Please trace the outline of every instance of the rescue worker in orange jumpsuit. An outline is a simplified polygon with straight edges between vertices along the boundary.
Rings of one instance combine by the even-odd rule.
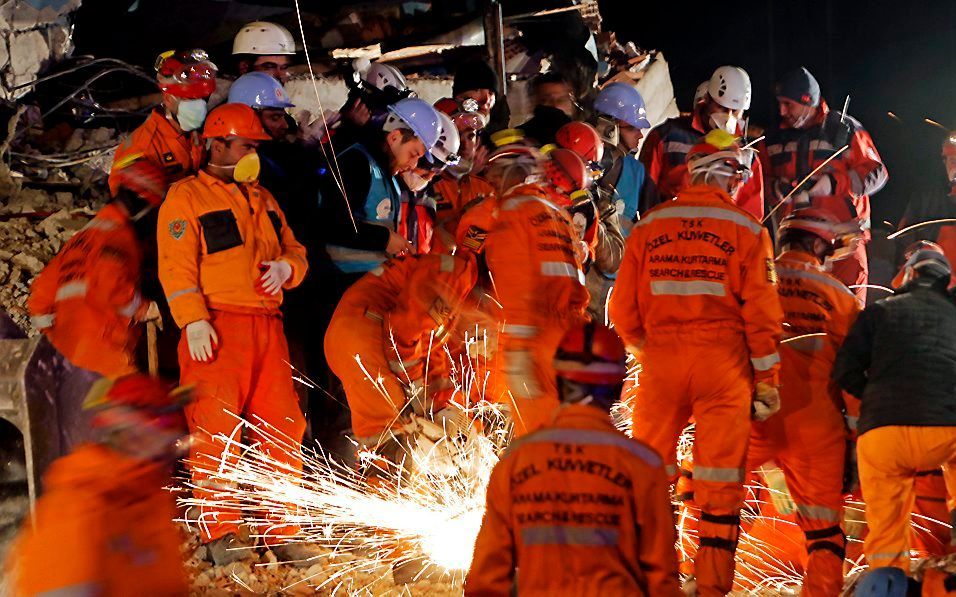
[[[956,509],[956,468],[956,400],[952,391],[952,380],[956,378],[956,353],[950,348],[956,331],[956,303],[947,288],[952,269],[944,254],[930,247],[914,251],[903,267],[903,284],[895,295],[871,304],[860,314],[839,351],[834,365],[833,378],[844,390],[861,399],[857,453],[861,489],[866,505],[866,519],[869,531],[864,543],[864,550],[870,569],[886,573],[888,568],[896,568],[904,575],[910,572],[910,526],[914,495],[914,480],[919,471],[933,470],[941,466],[949,495],[948,505],[951,513]]]
[[[109,178],[110,192],[115,195],[119,188],[118,170],[115,165],[124,163],[133,155],[139,155],[164,169],[168,184],[175,182],[198,171],[205,162],[205,148],[199,134],[207,113],[207,100],[215,92],[217,69],[203,50],[165,52],[158,57],[155,66],[158,84],[162,94],[162,106],[154,110],[143,124],[130,134],[118,147],[114,155],[114,169]]]
[[[433,184],[432,191],[434,195],[436,212],[435,233],[432,240],[432,251],[447,251],[452,245],[462,214],[468,209],[494,194],[494,188],[474,172],[478,153],[481,148],[479,137],[487,122],[485,118],[478,110],[478,104],[474,99],[456,100],[449,97],[435,102],[435,108],[449,116],[455,124],[460,138],[459,161],[443,170],[441,175]]]
[[[648,178],[656,185],[659,197],[652,194],[643,195],[639,211],[643,213],[655,206],[646,204],[646,200],[669,201],[692,182],[686,163],[689,149],[711,130],[722,130],[735,135],[744,135],[748,130],[743,116],[751,104],[752,88],[749,76],[743,69],[733,66],[720,66],[713,74],[707,85],[707,93],[703,100],[694,104],[691,115],[669,119],[649,132],[646,137],[640,153],[640,161],[645,165]],[[750,166],[753,173],[734,199],[737,205],[758,219],[762,219],[764,212],[764,185],[760,162],[755,162]]]
[[[956,131],[951,131],[942,142],[942,159],[947,179],[948,192],[945,196],[932,194],[919,194],[909,205],[899,224],[900,229],[913,225],[934,220],[956,220]],[[951,221],[919,227],[898,237],[901,246],[908,246],[918,239],[933,241],[938,244],[952,264],[956,259],[956,221]],[[950,285],[956,284],[956,275],[955,273]]]
[[[32,285],[27,305],[33,325],[44,334],[68,362],[57,404],[63,453],[88,438],[89,429],[84,420],[81,401],[92,383],[101,376],[113,379],[136,372],[134,349],[138,336],[137,323],[158,317],[156,306],[143,298],[141,290],[141,268],[144,250],[144,239],[152,238],[155,225],[154,211],[162,201],[166,188],[164,172],[152,162],[140,159],[114,168],[113,177],[119,186],[113,201],[101,209],[91,222],[71,238],[41,272]]]
[[[482,251],[483,234],[469,239],[470,230],[463,230],[459,252],[454,255],[434,253],[393,259],[364,276],[347,291],[335,312],[325,338],[325,349],[331,369],[343,383],[351,414],[353,432],[361,447],[370,448],[396,463],[402,444],[402,437],[410,414],[427,415],[436,419],[454,419],[455,409],[447,406],[454,389],[449,385],[447,360],[443,348],[450,336],[464,300],[477,281],[478,271],[476,255]]]
[[[503,324],[499,338],[497,358],[500,376],[509,391],[507,396],[491,396],[490,400],[510,404],[516,437],[547,425],[559,403],[552,368],[553,357],[565,333],[584,319],[589,296],[585,287],[582,267],[590,251],[576,230],[567,211],[554,202],[570,200],[554,184],[572,184],[580,191],[588,186],[589,180],[583,161],[577,159],[577,172],[547,166],[547,161],[535,148],[519,145],[505,145],[491,156],[486,176],[498,191],[496,223],[487,236],[486,259],[497,298],[502,307]],[[546,176],[560,174],[561,182]]]
[[[781,218],[800,207],[817,207],[827,210],[844,223],[856,221],[864,232],[864,242],[858,244],[855,255],[836,264],[833,274],[847,285],[860,285],[867,283],[868,271],[865,243],[870,239],[870,197],[886,184],[888,175],[871,137],[857,120],[842,112],[831,111],[821,96],[819,84],[805,68],[801,67],[784,75],[776,87],[780,118],[779,126],[768,131],[765,142],[766,150],[759,152],[765,168],[768,204],[777,205],[805,177],[844,146],[849,147],[813,177],[805,182],[777,212]],[[866,298],[866,287],[860,286],[854,291],[863,302]]]
[[[675,538],[667,480],[660,457],[649,445],[628,438],[615,428],[607,411],[616,399],[625,373],[623,348],[614,333],[603,326],[573,327],[561,345],[554,366],[563,402],[551,424],[515,442],[492,471],[487,490],[487,503],[464,593],[468,597],[520,595],[626,595],[671,597],[681,595],[674,544]]]
[[[843,588],[843,564],[846,542],[841,526],[843,509],[844,451],[846,440],[843,397],[838,387],[830,380],[834,359],[860,309],[854,294],[841,282],[826,272],[825,268],[833,259],[852,254],[860,235],[859,230],[843,230],[836,218],[824,210],[803,207],[782,221],[778,236],[781,253],[776,262],[779,295],[785,318],[785,338],[780,349],[781,412],[765,422],[753,423],[746,470],[755,470],[771,460],[781,468],[795,506],[797,523],[805,534],[808,557],[801,593],[807,597],[838,595]]]
[[[307,270],[305,249],[297,242],[273,196],[256,183],[259,166],[256,145],[269,138],[252,108],[243,104],[224,104],[209,114],[202,136],[210,141],[210,161],[201,172],[172,186],[160,211],[158,226],[160,278],[175,322],[183,331],[179,347],[181,383],[195,387],[196,399],[186,410],[188,424],[197,438],[189,455],[196,498],[209,496],[209,474],[225,451],[214,439],[217,433],[229,434],[237,424],[231,413],[270,427],[270,432],[300,442],[306,425],[293,389],[287,344],[279,315],[283,289],[299,285]],[[247,556],[237,535],[241,513],[202,510],[200,515],[208,556],[219,564]],[[264,437],[256,437],[272,457],[293,469],[301,468],[301,457]],[[299,561],[303,544],[294,543],[272,547],[280,558]],[[263,531],[268,546],[297,529],[271,525]]]
[[[610,318],[619,334],[643,367],[634,409],[633,436],[647,442],[664,457],[669,475],[677,477],[676,441],[692,415],[696,422],[694,453],[695,501],[702,511],[699,527],[700,546],[695,561],[698,591],[703,596],[727,594],[733,587],[734,555],[739,534],[739,514],[744,498],[743,483],[751,414],[762,421],[779,409],[777,347],[782,330],[783,315],[777,293],[772,247],[766,230],[752,216],[734,205],[733,198],[748,175],[752,152],[740,149],[729,132],[713,131],[687,154],[693,184],[675,199],[651,210],[639,221],[630,235],[616,286],[610,300]]]
[[[165,489],[173,480],[173,464],[180,455],[177,446],[187,433],[181,405],[189,395],[140,373],[100,384],[86,402],[95,439],[54,462],[44,477],[44,493],[37,501],[32,521],[27,521],[10,550],[5,575],[13,595],[187,595],[188,584],[180,549],[183,539],[173,521],[177,516],[173,495]],[[51,565],[52,554],[60,554],[55,565]]]

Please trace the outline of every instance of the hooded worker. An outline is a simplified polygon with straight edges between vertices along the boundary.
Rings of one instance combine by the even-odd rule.
[[[780,300],[784,312],[786,333],[780,349],[781,411],[767,421],[753,424],[746,470],[755,470],[771,460],[780,467],[794,503],[797,524],[804,533],[808,556],[801,593],[808,597],[836,595],[842,590],[846,540],[842,530],[845,430],[843,396],[831,379],[834,359],[860,309],[855,296],[845,285],[826,271],[833,260],[851,255],[859,238],[860,230],[846,229],[828,212],[811,207],[795,211],[782,221],[778,236],[781,253],[776,262]]]
[[[956,487],[953,466],[956,462],[956,407],[951,381],[956,378],[956,351],[950,349],[956,330],[956,304],[947,289],[952,269],[948,260],[939,250],[924,248],[912,253],[903,266],[903,283],[896,295],[869,305],[858,317],[837,355],[832,377],[844,390],[861,399],[857,452],[861,488],[866,505],[866,519],[869,531],[863,546],[870,568],[898,568],[904,575],[910,571],[910,512],[914,498],[914,479],[918,471],[928,471],[942,466],[947,488]],[[952,513],[956,505],[951,496],[947,504]]]
[[[142,374],[132,374],[113,381],[101,381],[86,401],[93,439],[76,447],[70,454],[55,461],[44,476],[42,496],[37,501],[33,515],[12,544],[6,564],[8,587],[14,595],[87,594],[120,595],[187,595],[188,585],[180,549],[183,539],[173,521],[177,516],[173,495],[166,488],[173,480],[173,463],[178,459],[187,431],[181,408],[190,395]],[[50,564],[53,553],[60,554],[55,565]]]
[[[487,503],[465,587],[465,596],[522,594],[639,595],[670,597],[681,595],[674,544],[675,538],[667,480],[660,457],[649,445],[628,438],[614,427],[607,410],[617,397],[625,374],[623,346],[611,330],[596,324],[573,327],[561,343],[553,367],[563,403],[547,426],[513,444],[490,474]]]
[[[857,120],[839,111],[831,111],[822,97],[819,84],[807,69],[801,67],[785,74],[777,84],[776,91],[780,120],[778,127],[768,130],[765,142],[766,150],[761,152],[768,181],[768,201],[772,195],[776,204],[787,198],[786,204],[777,213],[782,217],[801,207],[814,207],[827,210],[842,223],[856,222],[863,231],[864,236],[853,257],[843,260],[835,266],[834,275],[846,284],[856,286],[855,293],[865,302],[868,273],[865,245],[870,236],[870,196],[882,189],[888,179],[888,173],[869,134]],[[848,147],[818,172],[814,171],[844,147]]]
[[[207,101],[216,89],[217,66],[210,61],[206,51],[197,49],[189,51],[169,51],[158,56],[155,65],[158,86],[162,94],[162,105],[151,112],[146,121],[129,135],[117,148],[109,180],[110,192],[115,195],[119,190],[121,165],[138,156],[161,167],[169,184],[195,173],[201,168],[206,159],[205,148],[199,134],[207,114]]]
[[[162,168],[144,158],[130,155],[128,162],[114,165],[113,176],[119,188],[111,202],[101,209],[94,219],[70,239],[33,282],[27,304],[33,325],[44,334],[68,362],[68,371],[64,378],[57,405],[63,453],[87,437],[89,432],[81,408],[82,400],[93,381],[101,376],[113,379],[136,372],[135,347],[140,334],[137,323],[158,317],[157,306],[143,297],[141,273],[146,243],[153,242],[155,226],[155,210],[160,204],[166,191],[166,181]]]
[[[667,202],[692,183],[687,161],[689,149],[710,131],[719,130],[735,136],[745,135],[747,131],[745,113],[751,106],[752,88],[749,74],[740,67],[726,65],[716,69],[707,84],[707,94],[700,102],[695,101],[691,115],[669,119],[651,131],[646,137],[639,158],[645,165],[648,178],[654,182],[660,194],[657,198],[647,195],[653,200]],[[737,205],[758,219],[762,219],[764,211],[764,195],[762,167],[758,161],[749,165],[753,173],[734,198]],[[654,205],[641,205],[642,213]]]
[[[663,456],[669,474],[677,478],[676,444],[691,415],[697,421],[693,455],[695,499],[701,510],[699,531],[700,545],[695,561],[699,595],[725,594],[733,588],[734,554],[739,534],[739,513],[744,497],[743,481],[751,415],[763,421],[779,409],[779,345],[783,316],[777,291],[772,248],[767,231],[751,215],[734,205],[734,196],[747,179],[752,156],[726,131],[713,131],[687,153],[693,183],[673,200],[660,205],[643,216],[630,235],[616,286],[610,298],[610,318],[620,336],[643,367],[634,408],[634,437],[647,442]]]
[[[160,210],[158,228],[160,278],[175,322],[182,330],[179,351],[181,382],[195,387],[196,400],[185,411],[191,431],[197,435],[189,457],[195,496],[200,499],[216,489],[209,478],[225,448],[214,440],[217,434],[230,434],[235,426],[234,414],[269,428],[269,434],[253,434],[268,454],[289,470],[301,469],[301,456],[274,443],[272,433],[299,442],[306,426],[293,388],[288,349],[279,310],[284,289],[296,287],[307,273],[306,251],[296,240],[272,194],[257,184],[259,168],[256,144],[269,138],[253,109],[233,102],[214,109],[202,131],[210,146],[210,162],[196,175],[174,185]],[[202,507],[200,513],[208,557],[219,564],[248,556],[247,545],[237,537],[241,514]],[[296,528],[264,524],[265,540],[282,559],[302,560],[302,543],[276,545]]]
[[[503,319],[497,355],[499,376],[510,390],[506,396],[491,396],[491,400],[510,404],[516,436],[526,434],[548,423],[559,403],[552,368],[554,355],[565,333],[582,320],[589,298],[584,282],[583,266],[589,257],[589,249],[564,206],[571,206],[570,193],[586,189],[591,179],[582,160],[569,151],[559,159],[543,157],[535,148],[519,144],[509,144],[496,151],[489,160],[487,178],[497,189],[497,219],[487,238],[486,259]],[[512,135],[507,130],[498,135]]]

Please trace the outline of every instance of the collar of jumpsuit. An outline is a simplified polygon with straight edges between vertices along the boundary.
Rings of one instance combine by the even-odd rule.
[[[812,267],[822,272],[825,271],[817,258],[811,254],[798,250],[788,250],[779,255],[777,261],[795,262]]]
[[[824,123],[830,111],[828,104],[821,98],[816,115],[803,126],[801,130],[809,129]],[[791,127],[781,121],[780,126],[781,129],[791,129]]]
[[[710,185],[698,184],[686,188],[677,195],[675,201],[687,200],[692,201],[707,201],[712,202],[718,200],[728,204],[739,210],[735,202],[727,192],[719,188]]]

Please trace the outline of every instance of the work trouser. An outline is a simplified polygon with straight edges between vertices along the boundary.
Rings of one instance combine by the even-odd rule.
[[[185,409],[188,424],[194,440],[189,457],[195,498],[210,500],[210,505],[200,507],[200,521],[204,543],[238,531],[242,513],[235,508],[215,506],[216,493],[221,484],[211,477],[221,459],[239,457],[236,446],[227,447],[217,435],[232,437],[239,421],[231,413],[240,416],[252,425],[252,431],[243,443],[260,443],[262,450],[282,468],[281,476],[302,470],[301,443],[305,428],[305,421],[294,392],[287,344],[279,315],[245,314],[211,310],[211,323],[220,339],[212,362],[204,363],[191,360],[184,329],[179,348],[182,386],[194,386],[194,399]],[[259,531],[266,536],[266,542],[277,542],[298,532],[297,526],[282,523],[282,515],[278,513]],[[244,438],[233,437],[236,442]]]
[[[916,552],[915,556],[919,558],[942,556],[952,552],[955,548],[950,545],[952,534],[949,527],[951,518],[947,503],[947,492],[942,470],[938,468],[931,470],[917,472],[914,482],[915,499],[913,513],[915,519],[912,528],[912,542],[911,549]]]
[[[660,330],[650,334],[644,347],[643,366],[634,411],[634,437],[649,444],[662,455],[668,472],[673,476],[677,474],[676,441],[692,415],[696,422],[693,456],[694,464],[694,500],[701,510],[699,525],[699,548],[694,560],[699,596],[725,595],[733,588],[734,556],[739,535],[740,511],[744,498],[744,468],[750,429],[750,413],[753,390],[753,376],[748,349],[741,331],[719,326],[686,326],[682,329]]]
[[[910,523],[915,500],[914,482],[917,472],[943,467],[944,478],[949,498],[948,507],[952,511],[956,505],[952,498],[956,493],[956,427],[885,426],[866,431],[858,439],[857,450],[861,487],[865,503],[868,528],[864,549],[870,567],[897,567],[908,573],[910,569]]]
[[[788,443],[785,429],[788,421],[771,419],[764,423],[755,423],[747,458],[747,468],[751,471],[772,460],[782,470],[795,508],[796,520],[806,539],[807,558],[801,594],[806,597],[829,597],[840,593],[843,586],[843,563],[845,556],[846,539],[840,525],[843,509],[842,489],[845,459],[845,434],[842,427],[833,428],[831,433],[819,436],[818,441]]]
[[[560,404],[553,361],[563,338],[574,322],[572,318],[555,317],[537,322],[532,333],[526,336],[515,332],[514,327],[525,327],[505,325],[499,348],[497,363],[500,373],[498,377],[508,388],[506,402],[509,406],[514,424],[514,437],[520,437],[550,424]]]
[[[325,337],[326,358],[330,368],[343,384],[351,416],[352,429],[356,437],[376,443],[372,438],[377,438],[396,425],[406,401],[406,385],[410,383],[410,379],[401,380],[390,368],[387,352],[396,353],[384,344],[388,341],[383,333],[384,314],[372,311],[360,306],[343,305],[334,316]]]

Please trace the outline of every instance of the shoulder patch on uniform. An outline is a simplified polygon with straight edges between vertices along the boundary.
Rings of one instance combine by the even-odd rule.
[[[182,219],[178,219],[171,221],[168,227],[170,235],[176,240],[180,240],[185,233],[187,226],[186,221]]]
[[[778,285],[778,276],[775,267],[774,260],[771,258],[765,258],[767,280],[770,284],[774,285]]]

